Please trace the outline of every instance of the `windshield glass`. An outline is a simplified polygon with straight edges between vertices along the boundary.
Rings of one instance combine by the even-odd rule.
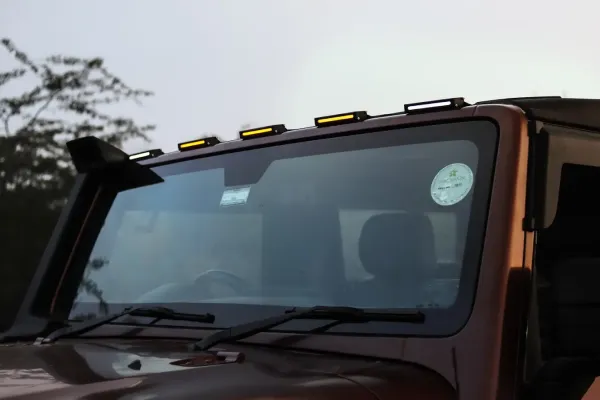
[[[362,325],[361,330],[413,329],[438,331],[464,323],[470,310],[480,254],[496,144],[496,125],[480,120],[395,129],[284,144],[210,156],[153,168],[166,182],[119,193],[92,250],[71,318],[82,314],[116,312],[130,304],[163,304],[181,311],[215,313],[217,326],[226,326],[297,307],[327,305],[375,308],[420,308],[431,314],[423,327],[398,328],[398,324],[375,322]],[[310,325],[311,321],[294,321],[297,330]],[[331,331],[358,330],[345,324]]]

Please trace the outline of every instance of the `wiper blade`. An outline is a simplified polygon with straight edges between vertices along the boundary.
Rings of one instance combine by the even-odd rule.
[[[124,316],[128,315],[138,317],[145,317],[154,318],[153,323],[163,319],[209,323],[213,323],[216,317],[211,314],[197,314],[181,313],[165,307],[136,307],[134,308],[128,308],[119,313],[112,314],[107,316],[71,325],[55,330],[45,337],[36,339],[36,344],[44,344],[53,342],[60,338],[71,336],[76,336],[84,334],[101,326],[112,322]]]
[[[295,308],[287,311],[283,314],[252,322],[239,325],[213,333],[190,346],[191,350],[196,350],[203,351],[223,342],[240,340],[268,330],[292,320],[297,319],[312,319],[335,320],[334,324],[345,323],[356,323],[374,321],[382,321],[416,323],[423,323],[425,320],[425,316],[421,311],[396,312],[381,310],[368,310],[350,307],[341,307],[318,306],[306,309],[299,309]]]

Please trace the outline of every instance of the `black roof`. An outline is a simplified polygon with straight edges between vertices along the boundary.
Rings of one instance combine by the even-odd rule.
[[[540,121],[600,132],[600,99],[563,98],[559,96],[553,96],[551,97],[530,97],[512,98],[484,101],[476,103],[476,105],[487,104],[511,104],[517,106],[534,118]]]

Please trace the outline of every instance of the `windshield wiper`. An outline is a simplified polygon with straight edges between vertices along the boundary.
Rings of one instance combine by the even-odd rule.
[[[292,320],[297,319],[311,319],[334,320],[334,324],[329,324],[329,327],[343,323],[357,323],[373,321],[383,321],[413,323],[423,323],[425,320],[425,316],[421,311],[396,312],[381,310],[368,310],[350,307],[341,307],[318,306],[306,309],[299,309],[295,308],[287,311],[283,314],[239,325],[213,333],[190,346],[191,350],[203,351],[223,342],[240,340],[268,330]]]
[[[197,314],[181,313],[165,307],[136,307],[126,309],[121,312],[79,323],[71,325],[55,330],[45,337],[36,339],[36,344],[44,344],[51,343],[60,338],[71,336],[76,336],[84,334],[101,326],[112,322],[123,316],[129,315],[129,316],[154,318],[153,324],[163,319],[171,320],[190,321],[204,323],[213,323],[216,317],[211,314]]]

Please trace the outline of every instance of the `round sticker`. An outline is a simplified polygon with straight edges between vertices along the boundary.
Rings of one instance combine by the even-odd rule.
[[[431,197],[436,203],[442,206],[448,206],[456,204],[465,198],[470,191],[473,185],[473,172],[467,165],[460,163],[455,163],[445,167],[436,174],[431,185]]]

